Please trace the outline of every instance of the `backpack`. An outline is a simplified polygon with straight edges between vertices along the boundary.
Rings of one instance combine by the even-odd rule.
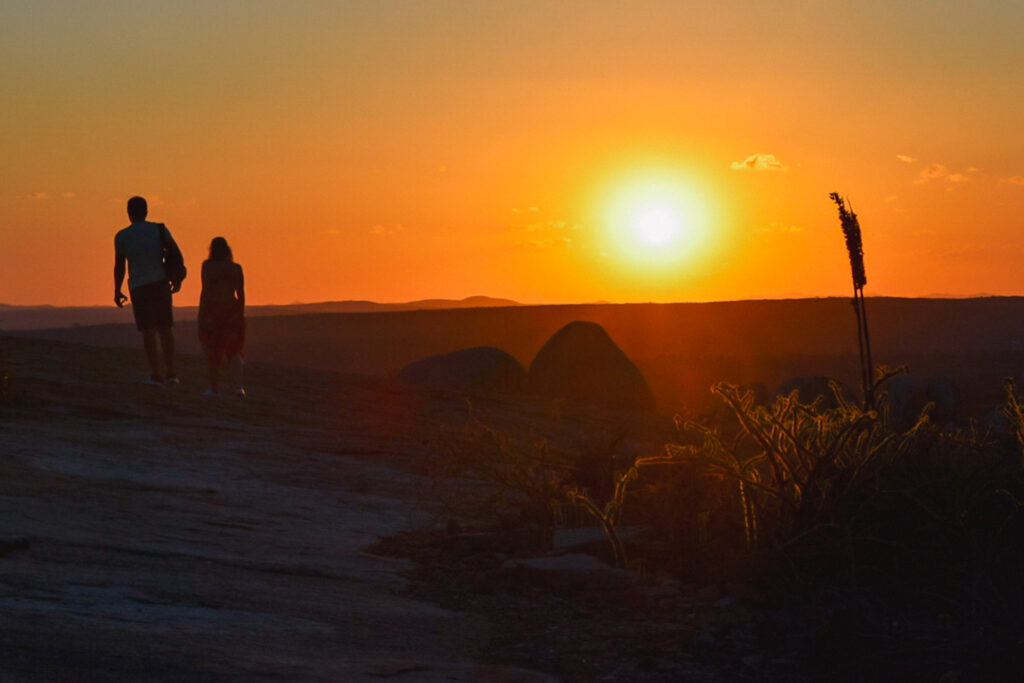
[[[159,225],[162,248],[162,259],[167,279],[171,282],[175,289],[180,288],[181,282],[186,278],[187,270],[184,264],[184,259],[180,250],[169,234],[165,225],[161,223]]]

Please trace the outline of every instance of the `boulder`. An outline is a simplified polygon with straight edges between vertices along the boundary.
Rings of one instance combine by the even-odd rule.
[[[527,372],[513,356],[495,347],[474,347],[427,357],[409,364],[399,372],[399,378],[408,385],[422,389],[441,389],[479,393],[515,393],[525,389],[527,382]]]
[[[640,371],[599,324],[587,321],[573,321],[561,328],[545,343],[532,362],[529,373],[529,388],[535,393],[546,398],[559,399],[578,405],[586,405],[641,412],[654,411],[654,398],[648,384]]]
[[[893,428],[903,430],[913,427],[927,403],[932,403],[931,421],[937,424],[948,424],[956,419],[959,407],[959,390],[950,378],[938,376],[925,379],[910,374],[893,377],[883,388],[882,405],[887,408],[888,423]]]
[[[556,552],[579,551],[594,547],[606,548],[609,542],[606,533],[600,526],[558,529],[554,533],[553,548]],[[618,527],[617,532],[619,539],[625,543],[636,541],[641,535],[642,528],[638,526]]]
[[[960,391],[952,379],[942,376],[936,376],[928,379],[926,383],[926,389],[928,400],[934,403],[934,408],[932,414],[933,421],[939,424],[953,423],[959,417],[960,405]]]
[[[925,381],[913,375],[905,374],[891,378],[884,386],[882,395],[880,399],[880,406],[885,408],[888,427],[899,430],[907,430],[915,424],[928,400]]]
[[[515,572],[527,582],[557,591],[604,590],[622,589],[636,580],[636,575],[626,570],[613,567],[593,556],[584,554],[567,554],[556,556],[506,560],[503,566],[505,570]]]

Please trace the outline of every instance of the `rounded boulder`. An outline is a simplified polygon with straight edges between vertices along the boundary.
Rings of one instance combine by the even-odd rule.
[[[529,374],[529,384],[531,391],[546,398],[561,399],[577,404],[638,411],[651,411],[655,408],[653,395],[642,373],[599,324],[587,321],[573,321],[561,328],[543,345],[531,364]]]
[[[527,373],[521,364],[512,356],[503,350],[493,347],[474,347],[443,354],[433,355],[411,363],[400,371],[399,378],[408,385],[422,389],[440,389],[480,393],[515,393],[523,390],[527,382]]]

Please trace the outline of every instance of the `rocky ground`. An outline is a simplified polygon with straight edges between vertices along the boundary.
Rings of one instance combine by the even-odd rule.
[[[366,551],[380,538],[431,524],[420,505],[422,480],[399,466],[424,448],[409,435],[417,408],[408,398],[382,384],[349,377],[256,366],[248,369],[249,399],[202,397],[202,369],[196,359],[183,359],[181,387],[143,388],[139,353],[4,338],[0,341],[9,376],[0,413],[0,678],[5,681],[74,680],[373,680],[386,677],[408,680],[551,680],[541,672],[486,663],[491,627],[486,618],[413,599],[408,594],[409,561]]]
[[[0,337],[9,377],[0,404],[0,681],[143,680],[673,681],[938,680],[947,670],[930,640],[917,638],[913,654],[897,651],[909,642],[885,632],[863,633],[848,609],[823,610],[820,596],[809,608],[739,581],[684,586],[666,576],[616,570],[596,558],[608,555],[603,538],[594,528],[561,531],[549,552],[533,550],[474,516],[473,482],[437,477],[431,466],[443,452],[443,426],[482,412],[510,429],[535,428],[544,417],[526,404],[480,401],[472,405],[452,396],[407,393],[388,381],[254,364],[247,369],[248,399],[206,398],[199,359],[183,358],[181,387],[156,390],[141,386],[142,353]],[[851,642],[872,644],[850,655]],[[584,432],[600,427],[581,418]]]

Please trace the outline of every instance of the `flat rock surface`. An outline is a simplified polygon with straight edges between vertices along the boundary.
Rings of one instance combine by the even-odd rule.
[[[426,481],[396,463],[415,459],[424,447],[416,438],[416,401],[385,383],[337,374],[254,366],[247,373],[249,399],[202,397],[202,368],[196,359],[182,358],[182,386],[157,390],[141,386],[142,354],[0,337],[10,379],[0,415],[0,680],[291,680],[552,680],[544,674],[483,663],[491,626],[486,619],[404,597],[408,561],[366,552],[377,539],[431,523],[420,503]]]

